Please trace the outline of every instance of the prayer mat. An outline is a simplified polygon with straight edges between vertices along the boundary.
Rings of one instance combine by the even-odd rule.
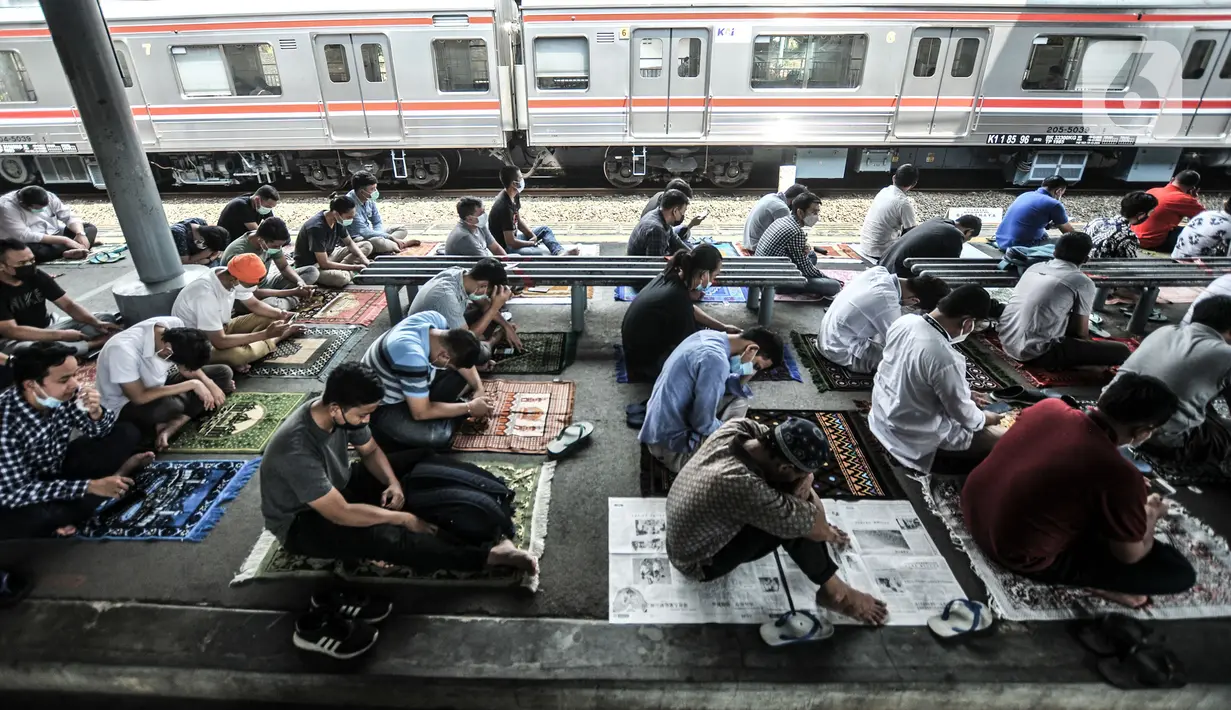
[[[306,579],[336,576],[351,582],[395,583],[425,585],[486,586],[510,586],[521,584],[537,590],[538,578],[510,569],[486,569],[480,572],[440,571],[420,573],[409,567],[398,566],[383,568],[367,560],[347,562],[336,560],[304,557],[287,552],[270,532],[264,530],[230,585],[235,586],[253,580]],[[513,540],[517,547],[528,550],[541,559],[544,551],[555,463],[527,464],[485,463],[482,467],[505,482],[515,492],[513,519],[516,533]]]
[[[296,324],[323,324],[369,326],[381,315],[388,305],[382,288],[352,288],[337,292],[315,292],[325,294],[324,301],[318,304],[314,302],[307,309],[301,306]]]
[[[973,570],[986,586],[992,609],[1003,619],[1015,621],[1061,620],[1115,611],[1141,619],[1176,619],[1207,618],[1231,616],[1231,552],[1226,541],[1172,499],[1170,514],[1156,525],[1155,538],[1172,545],[1191,563],[1196,572],[1196,585],[1186,593],[1175,595],[1155,595],[1144,610],[1131,610],[1075,588],[1039,584],[1009,571],[992,561],[980,550],[965,526],[960,505],[960,483],[932,477],[922,477],[921,482],[929,507],[945,524],[954,543],[969,556]]]
[[[575,392],[575,382],[532,382],[494,379],[483,381],[486,396],[496,402],[494,413],[483,421],[468,419],[458,426],[450,447],[458,451],[484,451],[502,453],[545,454],[549,443],[571,423]]]
[[[803,382],[796,359],[792,355],[789,348],[784,348],[784,362],[776,367],[756,374],[750,381],[754,382],[775,381],[792,381]],[[614,346],[616,358],[615,366],[617,382],[623,384],[630,383],[622,346],[618,344]]]
[[[821,245],[827,251],[827,255],[817,255],[822,258],[835,258],[854,259],[862,262],[866,261],[859,253],[852,248],[850,244],[844,243],[826,243]]]
[[[423,256],[435,254],[444,244],[440,242],[423,241],[418,247],[411,247],[400,251],[397,256]]]
[[[526,349],[522,352],[508,355],[502,354],[498,350],[509,348],[508,344],[502,344],[493,356],[495,366],[483,374],[558,374],[574,361],[576,348],[576,339],[566,332],[517,333]]]
[[[1157,299],[1157,304],[1188,304],[1193,302],[1204,293],[1205,288],[1201,287],[1161,287],[1158,294]]]
[[[1034,387],[1066,387],[1099,386],[1110,382],[1118,368],[1110,367],[1100,371],[1082,370],[1052,371],[1018,362],[1005,353],[997,335],[993,333],[978,333],[971,339],[982,343],[982,348],[969,341],[957,345],[958,350],[968,358],[968,362],[977,362],[989,371],[995,373],[1003,379],[1009,377],[1008,372],[1015,372]],[[1135,338],[1093,338],[1097,340],[1112,340],[1123,343],[1133,352],[1141,341]]]
[[[519,295],[509,300],[506,305],[568,305],[572,303],[571,287],[567,285],[554,285],[529,288],[524,289]],[[586,287],[586,297],[591,300],[594,296],[594,286]]]
[[[810,372],[814,383],[820,392],[831,391],[849,391],[872,390],[874,375],[856,373],[825,358],[816,346],[816,334],[803,334],[791,331],[791,342]],[[1005,376],[976,359],[968,356],[966,374],[967,380],[972,390],[987,392],[1005,387],[1012,383],[1012,379]]]
[[[1003,304],[1007,304],[1011,299],[1014,293],[1014,288],[998,287],[993,288],[985,288],[991,297],[993,299]]]
[[[671,471],[649,452],[648,445],[640,444],[640,483],[641,497],[665,497],[677,474]]]
[[[747,301],[747,288],[731,286],[712,286],[705,291],[699,303],[743,303]],[[617,286],[615,290],[615,300],[625,302],[633,301],[637,293],[629,286]]]
[[[282,393],[236,392],[229,395],[222,406],[198,419],[188,422],[176,435],[165,453],[206,454],[225,453],[260,454],[281,423],[309,396],[305,393]]]
[[[265,358],[252,364],[249,376],[269,378],[317,378],[324,381],[331,370],[342,363],[363,337],[365,329],[359,326],[331,326],[309,325],[304,328],[304,332],[279,344],[276,350]]]
[[[90,385],[95,385],[97,380],[97,361],[92,361],[80,365],[76,373],[76,378],[81,385],[89,384]]]
[[[228,460],[193,460],[189,461],[154,461],[135,476],[133,485],[123,498],[103,502],[93,518],[80,529],[76,537],[89,540],[162,540],[202,542],[225,513],[225,505],[236,497],[258,468],[258,461]]]

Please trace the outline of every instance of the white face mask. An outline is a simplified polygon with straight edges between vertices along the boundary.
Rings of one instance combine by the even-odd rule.
[[[272,212],[272,208],[266,207],[261,205],[257,207],[258,213],[262,215],[268,215]]]
[[[815,225],[819,220],[819,214],[807,214],[804,219],[804,225],[810,227]]]
[[[957,336],[951,338],[950,343],[954,345],[960,343],[966,339],[975,330],[975,326],[972,322],[971,330],[968,332],[964,330]]]
[[[518,192],[524,192],[526,184],[524,179],[520,179],[516,185]]]

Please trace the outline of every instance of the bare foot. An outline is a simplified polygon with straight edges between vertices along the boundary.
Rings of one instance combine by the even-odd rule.
[[[854,589],[834,575],[818,590],[816,599],[819,606],[867,623],[882,625],[886,622],[888,615],[887,607],[884,602],[867,594]]]
[[[156,425],[155,429],[156,433],[154,444],[154,451],[161,452],[169,447],[169,425],[165,423]]]
[[[1137,609],[1146,605],[1149,601],[1148,595],[1133,595],[1096,589],[1087,589],[1090,593],[1108,600],[1114,603],[1133,609]]]
[[[86,258],[89,254],[88,250],[80,248],[67,250],[63,253],[61,258],[68,260],[78,260]]]
[[[506,566],[537,574],[539,569],[537,559],[529,553],[516,547],[511,540],[506,539],[491,549],[487,562],[491,566]]]
[[[130,477],[130,474],[139,470],[154,460],[156,455],[152,452],[145,452],[132,455],[121,465],[115,474],[124,477]]]
[[[381,569],[390,569],[396,566],[391,563],[379,560],[374,559],[366,560],[366,563],[374,567]]]
[[[580,247],[574,247],[564,252],[565,255],[580,255]]]
[[[67,525],[56,529],[55,533],[57,537],[71,537],[77,535],[77,530],[75,526],[71,525]]]
[[[236,373],[241,374],[248,374],[251,369],[251,364],[246,364],[233,368]]]

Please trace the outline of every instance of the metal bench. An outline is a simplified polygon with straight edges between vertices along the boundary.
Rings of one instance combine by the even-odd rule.
[[[1217,277],[1231,272],[1231,258],[1221,257],[1197,260],[1177,260],[1166,258],[1111,260],[1095,260],[1082,265],[1082,271],[1094,281],[1098,288],[1094,310],[1102,310],[1109,290],[1118,287],[1140,287],[1144,291],[1135,306],[1127,328],[1130,333],[1143,335],[1161,286],[1206,286]],[[911,258],[905,264],[916,274],[929,274],[943,279],[951,285],[974,284],[987,287],[1013,287],[1019,278],[1016,274],[998,269],[999,259],[974,260]]]
[[[506,263],[511,284],[528,286],[570,285],[572,330],[584,332],[584,313],[587,308],[586,289],[591,286],[625,286],[642,287],[663,271],[666,261],[661,257],[600,256],[596,257],[564,256],[507,256],[500,259]],[[409,305],[420,286],[444,269],[455,266],[471,269],[480,257],[432,256],[380,256],[355,276],[353,284],[384,286],[391,320],[398,323],[405,315],[401,299],[401,288],[406,287]],[[774,292],[780,286],[803,286],[807,281],[788,258],[729,257],[724,259],[719,279],[722,284],[748,287],[760,291],[759,323],[767,326],[772,319]]]

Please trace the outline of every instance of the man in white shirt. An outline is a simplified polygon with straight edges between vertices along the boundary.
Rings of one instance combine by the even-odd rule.
[[[893,183],[880,191],[875,198],[866,216],[860,232],[860,252],[867,257],[880,258],[904,231],[916,226],[917,220],[913,205],[906,193],[917,184],[919,172],[913,165],[905,164],[898,168],[892,178]]]
[[[1185,324],[1191,323],[1196,305],[1205,299],[1218,295],[1227,296],[1231,296],[1231,274],[1224,274],[1216,279],[1206,287],[1205,291],[1196,298],[1183,318],[1181,322]]]
[[[289,323],[294,314],[276,309],[255,298],[255,288],[266,275],[266,266],[256,254],[246,253],[231,259],[227,267],[215,268],[212,274],[196,279],[181,291],[173,306],[172,315],[182,320],[186,326],[204,331],[215,349],[209,362],[229,365],[238,372],[247,372],[251,363],[267,356],[284,340],[302,332],[302,328]],[[231,315],[237,299],[247,307],[251,314],[232,319]]]
[[[856,373],[869,374],[875,371],[882,359],[885,340],[889,328],[902,314],[902,305],[930,312],[951,290],[942,279],[929,275],[900,278],[878,265],[862,272],[834,297],[833,304],[825,311],[816,345],[825,358]]]
[[[1001,343],[1005,353],[1018,361],[1051,370],[1061,370],[1076,367],[1121,365],[1131,353],[1124,344],[1114,341],[1093,341],[1089,333],[1089,320],[1096,291],[1093,281],[1080,270],[1080,265],[1086,262],[1092,248],[1092,239],[1084,232],[1068,232],[1061,237],[1055,248],[1053,260],[1029,267],[1019,281],[999,321],[998,329]]]
[[[62,258],[76,260],[87,258],[97,236],[97,228],[73,215],[57,196],[36,185],[29,185],[0,197],[0,237],[7,237],[26,242],[40,264]]]
[[[1171,258],[1227,257],[1231,240],[1231,197],[1224,202],[1221,210],[1207,210],[1190,219],[1177,238],[1176,245],[1172,252]]]
[[[98,359],[97,386],[104,408],[119,412],[119,420],[132,422],[141,432],[143,441],[152,442],[156,451],[165,451],[171,438],[191,419],[220,405],[234,388],[231,368],[225,365],[208,365],[211,353],[209,338],[202,331],[185,327],[179,318],[164,316],[147,319],[118,334],[103,347]],[[172,364],[178,368],[177,374],[167,377]]]
[[[756,203],[746,219],[744,230],[743,245],[749,252],[755,252],[758,241],[769,225],[778,219],[791,215],[790,203],[799,195],[807,191],[807,187],[801,184],[796,183],[779,193],[771,193],[764,196]]]
[[[873,399],[869,422],[874,435],[898,461],[915,472],[930,473],[939,450],[948,457],[978,461],[985,457],[1004,431],[1000,426],[1001,415],[979,410],[983,399],[972,394],[966,376],[966,360],[953,346],[972,334],[989,315],[991,300],[986,290],[976,285],[964,285],[955,289],[927,315],[906,315],[897,320],[888,331],[883,359],[874,378]]]

